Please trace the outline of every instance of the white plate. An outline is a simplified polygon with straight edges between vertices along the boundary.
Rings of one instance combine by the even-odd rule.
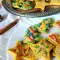
[[[30,25],[30,24],[24,24],[26,23],[20,22],[19,27],[17,27],[17,28],[11,36],[8,43],[8,49],[14,46],[16,42],[16,40],[23,40],[24,38],[24,34],[26,30]],[[46,18],[47,17],[44,17],[40,18],[32,18],[28,19],[31,21],[32,19],[34,23],[35,22],[35,23],[31,24],[31,26],[32,24],[33,26],[36,22],[37,21],[37,24],[38,23],[42,21],[42,19]],[[48,16],[54,19],[56,22],[56,20],[60,20],[60,14],[55,15],[50,16]],[[60,32],[58,28],[57,30],[54,26],[50,31],[49,35],[51,33],[56,33]],[[12,55],[8,54],[8,60],[13,60],[13,59]],[[46,35],[42,35],[45,37],[49,36],[48,35],[47,33]],[[58,60],[54,58],[53,58],[52,60]],[[25,21],[28,22],[28,20]],[[26,18],[25,17],[25,19],[26,19]]]

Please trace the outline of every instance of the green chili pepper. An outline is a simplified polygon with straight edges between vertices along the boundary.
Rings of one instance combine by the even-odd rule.
[[[40,37],[36,37],[35,40],[36,41],[40,41]]]
[[[39,48],[39,46],[35,46],[35,48]]]
[[[26,42],[29,44],[33,44],[33,42]]]
[[[41,52],[41,51],[40,49],[37,53],[37,54]]]
[[[47,29],[45,29],[43,30],[41,31],[45,33],[47,32]]]

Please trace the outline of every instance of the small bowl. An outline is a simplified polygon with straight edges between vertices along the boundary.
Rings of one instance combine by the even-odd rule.
[[[3,3],[3,5],[4,7],[9,12],[17,16],[22,16],[22,17],[44,17],[44,16],[48,16],[53,14],[55,14],[60,12],[60,7],[57,7],[57,8],[52,8],[51,6],[46,7],[46,11],[42,12],[41,9],[37,9],[37,11],[35,9],[32,9],[33,12],[31,12],[31,10],[21,10],[21,9],[20,10],[18,9],[17,10],[13,8],[12,8],[11,0],[3,0],[2,4]],[[27,11],[28,11],[28,12]],[[29,12],[30,11],[30,12]]]

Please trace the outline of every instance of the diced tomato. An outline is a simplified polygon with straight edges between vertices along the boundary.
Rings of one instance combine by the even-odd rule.
[[[14,49],[13,52],[16,52],[16,49]]]
[[[25,55],[28,56],[28,54]]]
[[[48,36],[50,37],[50,38],[55,41],[59,43],[58,39],[57,38],[54,34]]]
[[[29,36],[28,37],[33,43],[33,39]]]
[[[17,54],[17,57],[21,57],[23,55],[21,54]]]
[[[30,30],[34,33],[35,33],[35,30],[33,28],[29,27]]]
[[[56,36],[52,34],[53,35],[49,35],[50,38],[54,40],[55,38],[56,40]]]
[[[22,46],[21,45],[17,45],[17,47],[20,51],[22,48]]]
[[[24,48],[24,53],[27,49]]]

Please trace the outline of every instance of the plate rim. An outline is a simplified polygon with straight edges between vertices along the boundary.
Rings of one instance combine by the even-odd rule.
[[[6,2],[6,0],[3,0],[2,3],[4,8],[9,12],[15,15],[23,17],[30,17],[34,18],[39,17],[43,17],[53,15],[60,12],[60,8],[55,10],[55,11],[50,12],[46,13],[48,12],[42,13],[28,13],[22,14],[18,13],[14,10],[9,7]]]

